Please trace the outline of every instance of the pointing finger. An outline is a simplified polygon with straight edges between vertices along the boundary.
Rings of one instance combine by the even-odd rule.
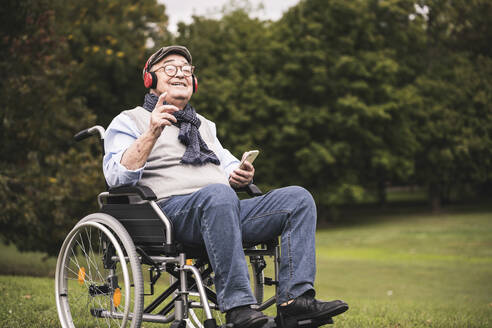
[[[167,92],[163,92],[159,97],[157,104],[160,105],[164,104],[167,94]]]

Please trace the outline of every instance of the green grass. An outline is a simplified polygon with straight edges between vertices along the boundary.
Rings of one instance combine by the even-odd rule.
[[[322,231],[317,235],[318,255],[318,289],[324,298],[343,297],[353,309],[336,321],[338,327],[492,327],[492,212],[476,214],[445,214],[437,216],[401,215],[375,223]]]
[[[8,246],[0,242],[0,257],[2,264],[0,267],[0,275],[14,275],[37,276],[47,277],[46,276],[54,277],[54,273],[56,264],[56,258],[50,257],[48,258],[44,253],[36,252],[25,252],[21,253],[17,251],[14,245],[10,245]]]
[[[322,299],[343,299],[349,303],[351,310],[335,318],[335,327],[492,327],[492,212],[489,208],[480,210],[458,211],[437,215],[417,213],[405,214],[394,213],[385,215],[360,218],[347,224],[319,230],[317,234],[317,278],[316,282],[317,296]],[[0,327],[57,327],[58,323],[54,301],[53,278],[41,278],[0,275]],[[26,266],[32,269],[39,267],[49,274],[50,270],[46,270],[41,254],[30,254],[31,258],[27,261],[13,249],[2,247],[0,251],[3,266],[20,269]],[[274,310],[270,309],[267,313],[274,316]],[[271,294],[272,290],[267,290],[267,296]],[[269,263],[268,272],[272,269]]]

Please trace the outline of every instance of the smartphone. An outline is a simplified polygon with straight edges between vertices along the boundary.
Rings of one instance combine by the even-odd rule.
[[[242,168],[244,163],[246,160],[250,163],[252,164],[256,158],[258,156],[259,152],[258,150],[252,150],[244,153],[240,164],[238,168]]]

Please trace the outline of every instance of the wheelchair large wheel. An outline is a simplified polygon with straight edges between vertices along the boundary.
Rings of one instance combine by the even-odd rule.
[[[55,292],[58,314],[62,327],[122,327],[139,328],[141,323],[143,308],[143,283],[140,263],[132,240],[122,225],[114,218],[106,214],[96,213],[88,216],[81,220],[68,235],[63,244],[58,258],[55,276]]]

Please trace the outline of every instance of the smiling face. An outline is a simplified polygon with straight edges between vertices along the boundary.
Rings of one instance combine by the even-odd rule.
[[[157,74],[158,80],[156,89],[153,90],[158,96],[162,93],[167,92],[166,101],[171,104],[175,105],[180,108],[182,108],[187,104],[193,93],[192,78],[191,76],[185,76],[182,70],[182,66],[189,65],[188,61],[183,56],[176,54],[170,54],[162,59],[161,61],[153,65],[151,71],[153,71]],[[171,77],[165,71],[165,67],[168,65],[173,65],[178,67],[175,75]]]

